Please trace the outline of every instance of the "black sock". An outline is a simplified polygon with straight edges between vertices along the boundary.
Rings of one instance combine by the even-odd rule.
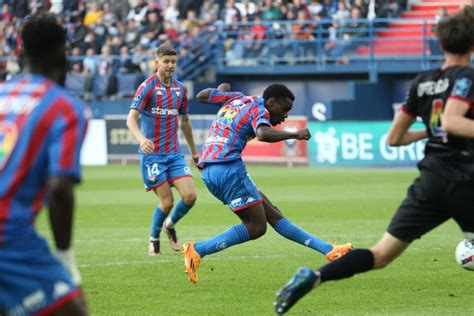
[[[333,280],[337,280],[351,277],[356,274],[368,271],[372,269],[374,265],[374,258],[373,254],[370,250],[366,249],[354,249],[342,257],[318,269],[319,273],[320,271],[321,282]]]

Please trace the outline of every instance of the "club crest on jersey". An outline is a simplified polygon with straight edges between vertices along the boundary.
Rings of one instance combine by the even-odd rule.
[[[220,110],[218,114],[218,123],[220,126],[227,127],[231,125],[235,116],[237,116],[240,111],[238,107],[232,106],[232,104],[228,105],[227,105]]]
[[[471,80],[465,77],[460,77],[462,78],[457,79],[454,86],[452,95],[456,96],[465,97],[466,97],[468,93],[471,86],[472,82]]]
[[[4,167],[15,145],[17,140],[18,134],[17,128],[15,124],[11,122],[2,122],[0,125],[0,171]]]

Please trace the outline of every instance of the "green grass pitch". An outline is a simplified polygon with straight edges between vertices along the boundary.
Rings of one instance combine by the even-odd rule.
[[[114,166],[84,168],[84,182],[78,187],[74,242],[78,264],[83,277],[84,287],[92,315],[274,315],[273,302],[275,293],[301,265],[316,267],[325,263],[324,256],[281,237],[269,227],[264,237],[204,258],[200,268],[198,285],[189,282],[185,273],[181,254],[171,251],[166,239],[162,240],[162,257],[148,257],[147,252],[149,229],[153,209],[158,201],[153,194],[144,192],[137,165],[125,166]],[[296,315],[474,315],[474,273],[461,269],[455,262],[454,251],[457,244],[463,237],[454,222],[450,221],[413,244],[400,258],[385,269],[357,276],[352,279],[325,284],[301,300],[288,314]],[[418,171],[411,169],[324,169],[251,166],[248,171],[258,186],[293,222],[321,238],[342,243],[353,242],[355,247],[371,247],[385,230],[391,217]],[[198,203],[176,228],[182,241],[201,240],[212,236],[239,222],[238,218],[210,194],[196,173],[195,177],[198,193]],[[39,230],[51,240],[45,214],[38,219]]]

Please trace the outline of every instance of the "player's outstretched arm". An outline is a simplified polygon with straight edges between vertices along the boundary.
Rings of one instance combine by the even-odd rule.
[[[276,142],[285,140],[290,139],[304,140],[308,140],[312,137],[308,129],[302,129],[295,132],[286,131],[282,130],[277,130],[267,125],[261,125],[257,128],[256,135],[258,140],[260,141],[272,143],[270,142]]]
[[[404,112],[400,111],[395,118],[390,129],[387,140],[390,146],[402,146],[410,144],[417,141],[428,137],[426,130],[413,131],[409,130],[410,126],[415,122],[415,117],[412,116]]]
[[[127,117],[127,126],[134,136],[139,142],[140,143],[140,147],[145,154],[149,154],[153,153],[154,149],[154,145],[152,141],[146,138],[142,133],[138,124],[138,120],[140,116],[140,114],[137,110],[131,109]]]
[[[217,89],[213,88],[208,88],[201,90],[196,96],[196,100],[197,98],[199,102],[204,103],[210,103],[209,100],[210,94],[211,96],[211,92],[216,90],[222,92],[229,92],[231,91],[230,84],[226,83],[222,83],[218,85]]]
[[[465,116],[468,110],[469,110],[470,104],[454,98],[449,98],[444,111],[444,116],[442,122],[442,128],[449,134],[455,135],[461,137],[474,138],[474,120],[466,118]]]

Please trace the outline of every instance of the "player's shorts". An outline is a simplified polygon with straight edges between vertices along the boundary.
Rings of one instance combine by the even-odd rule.
[[[176,180],[183,177],[192,177],[192,173],[183,156],[180,152],[175,154],[161,155],[145,154],[147,155],[140,155],[141,169],[143,179],[146,191],[154,190],[167,182],[171,184]]]
[[[49,315],[81,294],[81,290],[74,285],[69,274],[61,264],[50,252],[46,242],[35,233],[31,233],[31,238],[8,242],[0,246],[0,311],[10,315]]]
[[[229,206],[230,210],[234,212],[247,208],[262,202],[262,198],[258,189],[250,177],[243,162],[241,159],[229,162],[206,164],[203,169],[201,176],[209,191],[224,204]]]
[[[390,234],[405,242],[412,242],[449,219],[452,218],[457,222],[463,232],[474,232],[474,182],[455,182],[430,171],[422,170],[419,178],[417,178],[409,188],[405,199],[399,207],[392,220],[387,230]]]

